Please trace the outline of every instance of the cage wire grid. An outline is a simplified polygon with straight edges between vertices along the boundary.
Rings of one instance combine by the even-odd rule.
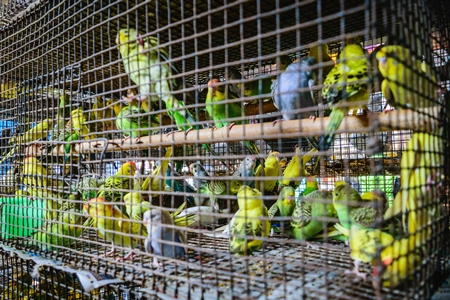
[[[449,274],[448,146],[448,116],[449,4],[442,0],[236,1],[15,1],[3,1],[0,7],[0,122],[1,264],[0,299],[418,299],[429,299]],[[343,119],[330,143],[324,137],[331,119],[342,110]],[[366,279],[348,273],[358,259]],[[306,195],[312,181],[323,191]],[[341,233],[352,224],[360,225],[347,237]],[[279,106],[293,96],[291,106]]]

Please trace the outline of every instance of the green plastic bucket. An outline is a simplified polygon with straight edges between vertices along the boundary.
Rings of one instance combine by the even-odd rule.
[[[31,200],[26,197],[18,196],[14,197],[4,197],[0,198],[1,208],[1,230],[2,238],[12,238],[17,237],[30,236],[34,229],[41,225],[43,221],[45,210],[45,201],[41,200],[42,199]]]

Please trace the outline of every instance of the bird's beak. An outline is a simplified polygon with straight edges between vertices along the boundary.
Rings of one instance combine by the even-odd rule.
[[[385,56],[378,58],[379,64],[383,67],[385,66],[387,59],[387,57]]]
[[[146,226],[148,224],[148,220],[144,219],[143,222],[144,225]]]
[[[118,46],[120,43],[120,33],[118,33],[116,37],[116,40],[115,41]]]

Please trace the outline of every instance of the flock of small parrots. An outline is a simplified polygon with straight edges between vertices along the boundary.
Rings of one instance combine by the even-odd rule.
[[[344,236],[351,248],[351,256],[355,261],[355,273],[362,276],[357,266],[361,262],[372,263],[384,286],[396,286],[412,274],[425,250],[424,246],[431,233],[427,226],[440,213],[438,208],[429,209],[438,193],[436,186],[442,176],[442,141],[439,134],[415,132],[409,142],[402,158],[401,188],[392,206],[388,208],[385,194],[378,190],[362,195],[344,182],[337,182],[333,191],[320,190],[315,177],[308,177],[305,192],[296,200],[295,190],[301,179],[306,177],[305,164],[317,150],[328,150],[344,117],[351,110],[364,109],[371,93],[372,77],[371,62],[359,43],[347,43],[340,53],[337,64],[331,61],[326,44],[312,48],[308,56],[293,63],[287,55],[278,59],[278,75],[262,84],[259,80],[242,82],[241,72],[228,67],[225,83],[215,76],[208,83],[205,107],[216,128],[244,123],[241,103],[224,101],[242,97],[257,97],[261,94],[271,94],[275,105],[281,113],[283,120],[310,118],[314,120],[317,107],[317,94],[314,88],[319,82],[323,82],[321,94],[331,111],[329,124],[320,138],[309,137],[313,150],[303,157],[299,148],[282,174],[279,153],[271,151],[259,166],[260,153],[254,141],[244,141],[249,153],[228,180],[210,176],[199,162],[191,164],[190,170],[194,177],[193,195],[195,206],[200,208],[206,197],[210,205],[210,212],[222,212],[217,199],[229,195],[236,195],[239,208],[225,230],[229,238],[230,252],[239,255],[248,255],[262,248],[271,231],[271,223],[280,220],[292,237],[302,241],[321,237]],[[83,208],[87,215],[87,221],[74,207],[75,200],[57,190],[63,186],[59,181],[47,178],[47,171],[38,158],[28,156],[23,162],[23,183],[26,187],[26,195],[46,199],[49,210],[45,213],[46,223],[32,238],[53,245],[65,245],[64,236],[79,237],[83,229],[82,222],[97,229],[98,235],[112,243],[112,249],[107,255],[113,254],[115,245],[131,249],[124,259],[131,259],[137,254],[132,251],[139,248],[163,257],[177,258],[184,257],[186,240],[181,227],[199,225],[198,210],[185,213],[182,206],[171,214],[165,210],[151,205],[151,197],[158,197],[167,185],[173,189],[180,181],[164,177],[171,174],[169,162],[173,149],[169,147],[159,165],[142,183],[135,180],[136,166],[133,162],[124,163],[116,174],[106,179],[99,179],[87,176],[80,179],[76,188],[85,201]],[[167,51],[153,36],[142,37],[135,29],[120,29],[116,40],[126,72],[132,81],[139,86],[139,95],[132,90],[120,101],[120,105],[97,98],[91,113],[106,129],[117,127],[126,138],[138,139],[156,131],[161,125],[151,106],[155,102],[165,102],[167,113],[180,130],[187,131],[200,128],[194,116],[173,93],[182,87]],[[437,82],[430,66],[411,55],[408,49],[397,45],[385,45],[375,51],[379,71],[383,77],[381,88],[390,105],[398,109],[417,109],[437,105]],[[86,124],[86,113],[80,108],[67,112],[69,97],[63,94],[56,119],[46,119],[29,131],[14,138],[11,144],[24,144],[43,139],[67,142],[96,138]],[[404,234],[393,235],[378,229],[382,223],[400,217]],[[64,161],[73,163],[71,143],[64,143]],[[278,194],[278,199],[269,210],[264,204],[263,196]],[[221,159],[208,144],[202,144],[216,159]],[[2,162],[15,154],[17,145],[3,158]],[[335,226],[328,232],[327,224],[334,221]],[[160,264],[154,255],[154,265],[159,268]],[[186,184],[181,180],[182,191],[186,191]],[[56,145],[50,143],[49,150]]]

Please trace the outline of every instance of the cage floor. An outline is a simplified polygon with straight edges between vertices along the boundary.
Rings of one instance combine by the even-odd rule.
[[[264,249],[255,253],[249,257],[237,257],[228,253],[228,239],[210,237],[200,234],[189,233],[187,245],[198,250],[201,246],[201,252],[190,249],[184,261],[165,261],[162,270],[152,268],[152,257],[142,254],[131,262],[117,262],[116,258],[124,253],[118,252],[115,258],[97,258],[100,254],[110,251],[110,247],[92,246],[78,247],[75,252],[63,251],[48,252],[44,256],[57,259],[79,268],[90,269],[98,273],[110,275],[125,280],[133,286],[128,299],[257,299],[373,299],[377,296],[372,285],[371,266],[363,264],[360,269],[368,275],[366,281],[345,273],[353,268],[353,262],[349,255],[349,248],[340,242],[322,243],[318,242],[291,244],[282,235],[274,235],[267,242]],[[390,299],[404,299],[409,291],[403,289],[388,292],[385,296]],[[97,238],[94,232],[87,232],[84,236],[100,243],[106,243]]]

